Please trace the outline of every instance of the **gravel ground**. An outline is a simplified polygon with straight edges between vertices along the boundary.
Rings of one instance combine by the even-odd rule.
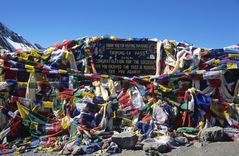
[[[174,150],[166,155],[171,156],[208,156],[234,156],[239,155],[239,142],[217,142],[213,143],[207,144],[201,147],[196,147],[192,145],[193,146],[187,147],[183,147],[179,149]]]
[[[234,156],[239,155],[239,142],[216,142],[214,143],[206,143],[201,146],[197,147],[193,145],[188,147],[183,147],[176,149],[175,149],[170,152],[162,154],[164,156]],[[144,151],[140,150],[135,151],[131,150],[123,150],[122,153],[116,154],[113,155],[116,156],[143,156],[145,155]],[[41,152],[37,153],[29,152],[27,153],[21,154],[21,156],[54,156],[58,154],[56,153],[45,153]],[[89,155],[86,156],[93,156],[93,154]]]
[[[162,154],[164,156],[235,156],[239,155],[239,142],[216,142],[214,143],[205,144],[201,147],[195,147],[194,145],[187,147],[183,147],[176,149],[172,150],[171,152]],[[124,151],[121,153],[114,156],[143,156],[145,155],[144,151]]]

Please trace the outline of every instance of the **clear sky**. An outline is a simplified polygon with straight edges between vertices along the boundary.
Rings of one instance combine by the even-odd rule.
[[[144,37],[148,38],[171,39],[179,41],[187,41],[193,43],[198,46],[214,48],[222,47],[233,44],[239,43],[239,0],[1,0],[0,21],[14,31],[18,33],[32,43],[38,43],[46,47],[55,43],[63,41],[65,39],[75,39],[79,37],[90,36],[104,35],[108,34],[123,38],[128,38],[133,37],[140,38]]]

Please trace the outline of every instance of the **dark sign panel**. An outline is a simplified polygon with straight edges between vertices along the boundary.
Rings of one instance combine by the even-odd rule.
[[[95,66],[98,73],[104,73],[116,75],[130,76],[149,75],[153,75],[155,74],[156,66],[156,42],[145,40],[116,40],[105,39],[98,41],[95,45],[96,47],[94,57]]]

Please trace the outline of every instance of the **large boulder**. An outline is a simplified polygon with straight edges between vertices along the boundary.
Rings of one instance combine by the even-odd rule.
[[[132,134],[129,132],[121,132],[123,133],[115,134],[112,136],[112,142],[115,142],[120,148],[125,149],[133,149],[135,146],[138,140],[138,136],[134,134]]]
[[[167,144],[173,149],[178,148],[178,147],[187,145],[189,141],[187,141],[189,140],[185,137],[180,136],[180,137],[171,138]]]
[[[218,141],[222,141],[224,138],[224,132],[223,128],[216,126],[215,127],[207,128],[202,130],[199,134],[199,141],[209,141],[213,142]]]
[[[146,153],[152,153],[150,154],[155,153],[163,153],[167,152],[171,149],[168,144],[163,143],[151,142],[147,142],[149,143],[145,143],[143,147],[143,149],[145,152]]]

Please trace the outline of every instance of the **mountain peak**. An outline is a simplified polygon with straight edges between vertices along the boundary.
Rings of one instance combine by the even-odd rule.
[[[2,23],[0,21],[0,49],[4,49],[8,51],[13,52],[19,49],[24,50],[26,50],[35,49],[36,47],[25,39],[20,35],[14,32],[7,27]]]

